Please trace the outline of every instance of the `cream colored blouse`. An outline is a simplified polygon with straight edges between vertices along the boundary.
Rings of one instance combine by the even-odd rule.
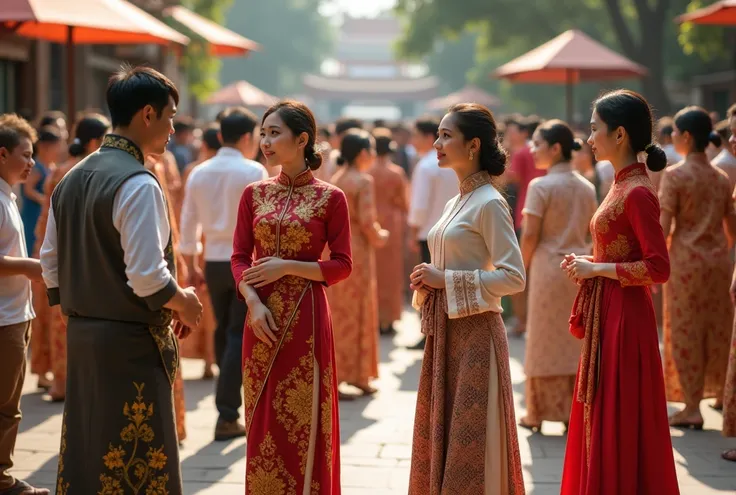
[[[438,223],[430,230],[428,240],[433,265],[444,271],[446,288],[448,315],[449,319],[460,318],[490,311],[502,313],[501,297],[523,291],[525,287],[526,277],[521,254],[508,204],[491,183],[491,176],[486,172],[479,172],[464,180],[460,185],[460,194],[448,202]],[[419,310],[424,299],[422,293],[415,292],[412,305]]]

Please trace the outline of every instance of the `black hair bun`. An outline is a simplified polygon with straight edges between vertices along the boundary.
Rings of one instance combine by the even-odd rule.
[[[341,166],[345,165],[346,161],[341,154],[340,156],[338,156],[336,160],[336,164],[339,166]]]
[[[663,170],[667,165],[667,157],[663,149],[657,145],[653,144],[649,144],[644,150],[647,154],[646,163],[647,168],[653,172],[657,172]]]
[[[573,141],[572,150],[574,151],[578,151],[582,150],[583,146],[582,140],[578,138]]]
[[[78,157],[83,155],[85,151],[85,147],[77,137],[69,146],[68,149],[69,155],[73,157]]]

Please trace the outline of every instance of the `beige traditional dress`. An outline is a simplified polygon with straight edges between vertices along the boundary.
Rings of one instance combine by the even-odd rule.
[[[736,437],[736,330],[734,330],[732,336],[730,347],[729,359],[725,384],[723,407],[723,425],[722,432],[724,436],[731,437]]]
[[[370,171],[375,183],[377,216],[379,224],[390,232],[390,237],[385,246],[376,250],[379,320],[380,329],[387,329],[396,321],[400,320],[404,301],[405,289],[408,284],[404,272],[404,261],[403,256],[405,244],[406,216],[408,212],[408,181],[402,168],[392,163],[381,163],[377,161]]]
[[[478,172],[461,183],[459,195],[449,201],[440,220],[431,230],[428,241],[433,265],[444,271],[446,289],[414,294],[413,305],[422,312],[422,330],[427,336],[418,392],[411,465],[409,495],[467,494],[490,495],[516,495],[524,493],[510,375],[508,343],[502,317],[501,297],[523,291],[525,284],[525,272],[508,204],[492,184],[487,172]]]
[[[338,383],[345,382],[361,386],[368,386],[371,380],[378,377],[379,336],[376,270],[375,263],[375,247],[379,242],[379,232],[381,228],[377,221],[375,198],[375,186],[371,176],[345,166],[332,178],[331,183],[341,189],[346,196],[350,219],[351,241],[353,267],[351,275],[339,285],[326,289],[332,318]]]
[[[559,267],[565,254],[591,255],[592,245],[589,235],[589,225],[597,206],[595,187],[566,163],[561,163],[550,168],[546,176],[535,179],[530,183],[523,211],[524,216],[534,215],[542,220],[539,241],[531,261],[535,276],[530,279],[525,361],[526,385],[527,425],[539,426],[543,420],[568,422],[580,352],[580,341],[569,333],[569,317],[578,288]]]
[[[674,227],[669,238],[669,253],[671,265],[671,275],[664,287],[664,369],[667,400],[696,405],[704,398],[722,398],[733,326],[734,310],[729,296],[732,268],[724,226],[724,220],[735,215],[729,180],[726,174],[709,163],[704,153],[689,155],[684,162],[665,170],[659,194],[661,209],[673,215]]]

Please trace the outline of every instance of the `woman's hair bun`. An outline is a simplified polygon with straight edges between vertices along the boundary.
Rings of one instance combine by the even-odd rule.
[[[319,169],[323,161],[323,157],[321,151],[314,145],[305,149],[305,161],[307,165],[311,170],[315,170]]]
[[[579,151],[583,149],[583,143],[581,139],[580,138],[576,138],[573,142],[572,149],[574,151]]]
[[[647,154],[646,163],[647,168],[653,172],[657,172],[663,170],[667,165],[667,156],[662,148],[655,144],[648,144],[644,150]]]
[[[709,140],[713,145],[717,147],[721,147],[723,143],[722,139],[720,135],[717,131],[713,130],[709,135]]]
[[[336,164],[339,166],[341,166],[345,165],[346,161],[342,155],[339,155],[336,160]]]
[[[78,157],[84,155],[85,151],[85,148],[79,138],[75,138],[69,146],[68,149],[69,155],[72,157]]]

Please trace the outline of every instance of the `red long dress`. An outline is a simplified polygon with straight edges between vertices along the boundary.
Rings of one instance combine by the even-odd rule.
[[[669,430],[656,322],[649,286],[664,283],[669,277],[669,257],[659,219],[660,209],[656,194],[643,164],[636,163],[619,172],[612,188],[592,219],[591,226],[594,242],[594,261],[602,263],[615,263],[619,280],[596,278],[585,281],[577,298],[588,289],[596,296],[582,312],[586,332],[571,415],[561,487],[561,495],[671,495],[679,493]],[[570,325],[572,331],[577,305],[577,299]]]
[[[256,291],[272,314],[276,324],[278,341],[269,347],[255,337],[248,318],[245,326],[243,343],[244,399],[247,440],[246,494],[302,493],[340,495],[340,451],[339,416],[331,316],[324,288],[347,278],[352,268],[348,206],[345,196],[338,188],[314,178],[309,169],[292,180],[285,174],[249,185],[244,191],[239,208],[232,259],[234,280],[239,281],[254,259],[269,257],[319,263],[325,282],[321,283],[290,275]],[[330,247],[330,260],[319,261],[326,243]]]

